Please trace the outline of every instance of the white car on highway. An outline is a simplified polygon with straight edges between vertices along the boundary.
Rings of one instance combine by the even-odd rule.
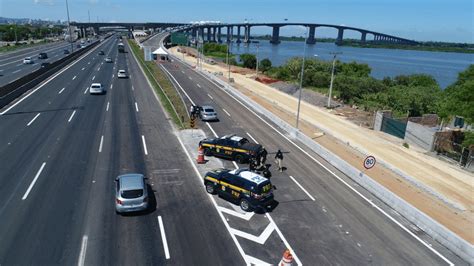
[[[89,89],[89,93],[92,94],[103,94],[105,93],[105,89],[104,88],[101,84],[102,83],[92,83]]]
[[[127,78],[127,74],[125,70],[119,70],[117,76],[119,78]]]
[[[30,57],[26,57],[25,59],[24,57],[23,64],[33,64],[34,62],[32,58]]]

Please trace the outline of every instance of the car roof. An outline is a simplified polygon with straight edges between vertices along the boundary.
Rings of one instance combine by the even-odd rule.
[[[236,169],[229,172],[231,174],[237,175],[245,179],[258,185],[268,180],[268,179],[253,172],[247,170],[241,169]]]
[[[205,109],[214,109],[214,107],[210,105],[203,105],[202,108]]]
[[[144,176],[143,174],[131,173],[130,174],[126,174],[118,176],[118,178],[120,181],[120,186],[121,190],[143,189],[144,189],[144,181],[143,183]]]
[[[101,83],[92,83],[91,86],[101,86]]]
[[[31,57],[25,57],[25,59],[31,59]]]

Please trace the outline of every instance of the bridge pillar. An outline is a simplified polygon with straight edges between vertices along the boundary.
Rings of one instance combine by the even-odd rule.
[[[237,38],[236,43],[241,43],[241,26],[237,26]]]
[[[314,26],[310,26],[309,28],[309,32],[306,42],[308,44],[314,44],[316,43],[315,36],[315,31],[316,27]]]
[[[227,43],[231,42],[232,38],[232,27],[228,26],[227,25],[227,30],[226,39]]]
[[[216,42],[216,29],[215,27],[211,27],[211,40],[212,42]]]
[[[250,28],[251,28],[248,24],[246,27],[245,25],[244,39],[244,43],[250,43]]]
[[[198,30],[198,40],[197,40],[199,43],[200,39],[204,42],[204,29],[203,27],[199,27]]]
[[[367,32],[363,31],[362,33],[361,31],[361,43],[364,44],[366,43],[366,38]]]
[[[99,27],[97,26],[98,27],[94,27],[94,33],[98,35],[99,33]]]
[[[207,27],[207,41],[210,42],[211,40],[211,27]]]
[[[336,41],[336,43],[335,44],[339,46],[340,44],[341,46],[343,41],[343,37],[344,29],[342,28],[338,28],[338,35]]]
[[[279,36],[279,31],[280,27],[278,26],[273,26],[272,35],[272,39],[271,37],[270,43],[274,44],[278,44],[280,43]]]
[[[193,27],[191,31],[192,38],[196,38],[196,33],[197,31],[195,27]]]
[[[221,34],[222,34],[221,29],[221,27],[216,28],[218,29],[217,37],[217,41],[218,43],[222,43]]]

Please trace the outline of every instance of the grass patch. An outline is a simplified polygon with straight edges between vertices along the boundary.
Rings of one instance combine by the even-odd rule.
[[[127,40],[130,46],[132,51],[138,59],[139,63],[145,69],[145,74],[152,85],[165,109],[172,119],[175,124],[181,129],[187,128],[189,124],[189,119],[186,106],[184,105],[180,96],[166,75],[154,61],[144,61],[144,55],[139,46],[132,40]]]

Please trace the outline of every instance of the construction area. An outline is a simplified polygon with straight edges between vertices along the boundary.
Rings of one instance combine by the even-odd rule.
[[[354,111],[354,108],[343,108],[327,109],[323,107],[323,100],[305,91],[301,102],[299,130],[314,141],[356,168],[361,171],[365,171],[372,179],[470,243],[474,244],[474,174],[461,169],[455,165],[426,154],[425,150],[412,146],[405,148],[403,140],[380,131],[372,131],[374,115],[363,111]],[[228,66],[223,64],[211,61],[202,64],[203,70],[213,74],[220,79],[231,84],[236,89],[292,126],[296,126],[296,113],[298,101],[294,89],[289,88],[279,82],[265,82],[265,76],[255,80],[255,71],[243,69],[235,66],[231,66],[230,81],[227,77]],[[190,48],[182,49],[178,52],[179,47],[174,47],[168,50],[178,58],[185,61],[192,66],[196,66],[196,59]],[[377,164],[370,170],[364,170],[363,161],[369,154],[377,158]],[[187,49],[189,53],[181,53]]]

